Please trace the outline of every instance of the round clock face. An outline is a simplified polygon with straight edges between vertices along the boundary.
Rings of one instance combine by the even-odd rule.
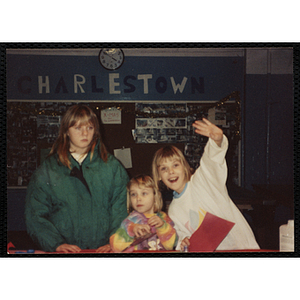
[[[124,60],[124,54],[122,50],[121,49],[113,48],[105,48],[101,50],[99,54],[99,60],[101,65],[106,69],[111,70],[115,70],[119,68],[123,64]]]

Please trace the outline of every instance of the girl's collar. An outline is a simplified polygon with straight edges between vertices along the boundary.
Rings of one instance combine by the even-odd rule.
[[[71,153],[72,157],[81,165],[85,158],[87,157],[88,153],[82,154],[75,153]]]
[[[145,213],[144,215],[147,219],[155,215],[157,214],[155,213],[151,214],[147,214]]]
[[[175,191],[173,191],[173,197],[176,198],[180,198],[184,193],[187,187],[188,183],[188,181],[185,185],[185,186],[182,192],[179,194]]]

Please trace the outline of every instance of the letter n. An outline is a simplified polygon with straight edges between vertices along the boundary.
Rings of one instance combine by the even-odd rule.
[[[196,89],[199,93],[204,93],[204,79],[203,77],[199,77],[199,81],[198,83],[195,77],[191,77],[191,93],[194,94],[195,94]]]

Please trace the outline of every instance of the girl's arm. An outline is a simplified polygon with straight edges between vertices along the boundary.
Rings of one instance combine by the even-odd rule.
[[[110,237],[110,245],[112,249],[113,252],[120,252],[129,246],[133,241],[135,236],[134,229],[137,224],[143,223],[142,215],[132,212],[126,219],[122,221],[120,228],[118,228],[116,232]],[[134,248],[129,248],[129,252],[134,250]]]
[[[65,239],[61,235],[56,228],[49,219],[49,216],[51,212],[51,197],[44,189],[43,185],[47,185],[43,182],[40,182],[38,173],[34,173],[30,182],[27,188],[26,200],[25,203],[25,218],[27,231],[31,238],[40,245],[43,250],[49,252],[54,252],[61,245],[66,243]]]
[[[159,212],[157,215],[162,219],[163,223],[163,225],[157,228],[156,227],[157,236],[159,237],[160,241],[165,249],[168,250],[172,250],[176,246],[178,238],[174,225],[173,221],[168,217],[168,215],[163,212]]]
[[[110,245],[113,252],[120,252],[126,248],[133,242],[134,238],[133,229],[135,224],[130,219],[130,214],[126,219],[122,221],[120,228],[118,228],[116,232],[110,237]]]
[[[228,141],[222,130],[220,128],[209,121],[203,117],[203,120],[194,121],[193,125],[196,133],[204,136],[209,137],[209,139],[204,149],[204,152],[201,158],[200,167],[195,171],[198,176],[194,176],[194,181],[204,182],[207,187],[211,185],[218,189],[223,189],[225,185],[227,178],[227,167],[225,157],[228,147]]]
[[[129,236],[124,228],[119,228],[110,238],[110,244],[112,251],[118,253],[122,251],[130,245],[133,241],[133,237],[131,237]]]
[[[112,196],[110,201],[111,209],[111,214],[110,235],[116,232],[116,231],[120,226],[121,222],[127,217],[127,206],[126,185],[129,179],[126,171],[121,164],[113,159],[112,165],[115,169],[114,176],[114,186],[112,186]]]
[[[194,121],[193,125],[196,133],[204,136],[209,137],[209,139],[205,147],[204,152],[201,158],[200,166],[199,170],[203,171],[205,177],[209,182],[213,182],[218,186],[222,186],[225,184],[227,177],[227,167],[225,159],[225,155],[228,148],[228,142],[227,137],[223,135],[223,131],[218,127],[206,119],[204,117],[203,120]]]

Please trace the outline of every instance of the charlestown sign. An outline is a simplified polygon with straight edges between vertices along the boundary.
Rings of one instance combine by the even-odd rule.
[[[98,49],[81,49],[79,52],[71,49],[53,50],[7,49],[7,95],[8,101],[104,101],[189,101],[216,101],[236,90],[243,91],[244,60],[242,51],[214,50],[192,49],[181,49],[175,53],[173,49],[165,49],[159,53],[157,49],[147,49],[147,53],[143,53],[144,49],[124,49],[125,61],[121,68],[115,71],[109,71],[100,66],[98,59]]]

